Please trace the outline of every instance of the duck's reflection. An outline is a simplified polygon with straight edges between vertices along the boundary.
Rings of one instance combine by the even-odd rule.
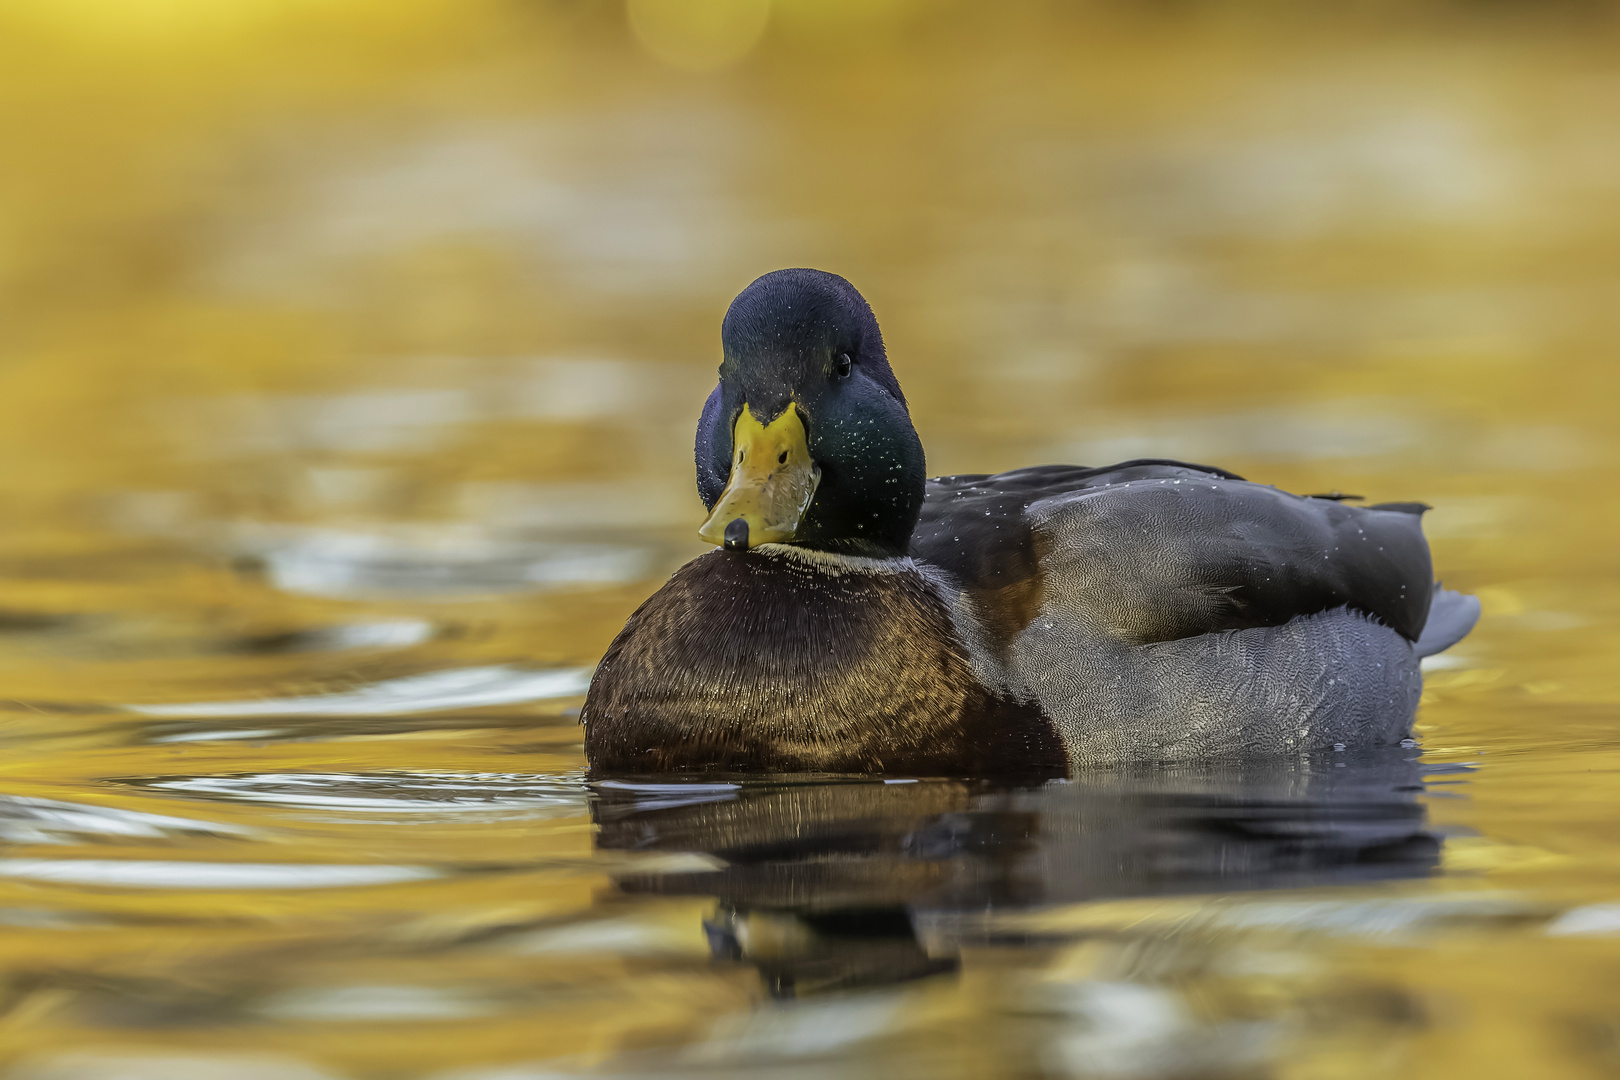
[[[1412,749],[1352,758],[1345,754],[1300,762],[1100,773],[1037,787],[1015,788],[963,781],[843,781],[812,778],[681,784],[611,781],[595,785],[593,809],[602,848],[700,853],[725,861],[722,869],[625,877],[618,886],[626,892],[716,896],[718,903],[705,925],[714,954],[755,964],[774,993],[792,995],[921,977],[954,968],[954,949],[967,939],[1008,941],[1028,932],[999,929],[994,914],[1105,899],[1327,885],[1424,876],[1437,867],[1442,839],[1428,829],[1422,801],[1426,769]],[[930,927],[926,950],[915,932],[922,921]]]

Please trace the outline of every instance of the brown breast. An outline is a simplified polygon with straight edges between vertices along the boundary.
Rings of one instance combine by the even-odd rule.
[[[634,613],[596,670],[583,715],[587,754],[595,772],[656,773],[673,771],[902,773],[932,775],[1064,774],[1067,762],[1054,729],[1037,708],[1000,698],[978,683],[944,605],[914,569],[850,570],[809,558],[758,551],[712,552],[689,563]]]

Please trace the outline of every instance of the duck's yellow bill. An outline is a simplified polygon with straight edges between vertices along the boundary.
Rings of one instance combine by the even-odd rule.
[[[731,550],[745,550],[760,544],[792,540],[819,484],[820,469],[810,458],[804,425],[794,406],[790,405],[769,425],[761,425],[745,404],[734,426],[732,463],[729,482],[698,534],[705,540]]]

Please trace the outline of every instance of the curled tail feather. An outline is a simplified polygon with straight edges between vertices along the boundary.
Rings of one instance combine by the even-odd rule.
[[[1481,614],[1481,605],[1477,597],[1445,589],[1437,583],[1426,622],[1419,638],[1414,645],[1414,650],[1419,657],[1427,657],[1444,651],[1464,638],[1476,624]]]

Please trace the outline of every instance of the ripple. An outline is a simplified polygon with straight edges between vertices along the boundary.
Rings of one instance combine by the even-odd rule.
[[[316,628],[285,634],[279,634],[246,640],[235,646],[239,651],[262,653],[289,653],[362,649],[404,649],[423,643],[433,638],[434,625],[426,619],[393,619]]]
[[[495,1011],[495,1004],[434,986],[377,985],[313,988],[304,988],[276,995],[262,1004],[257,1011],[270,1020],[325,1023],[380,1022],[410,1022],[463,1019],[483,1016]]]
[[[34,797],[0,795],[0,839],[11,844],[60,844],[80,842],[87,836],[100,840],[165,838],[174,835],[253,836],[254,830],[238,826]]]
[[[593,786],[599,793],[611,796],[613,800],[612,809],[604,811],[611,815],[662,810],[736,800],[743,785],[726,782],[696,782],[656,783],[607,780],[596,782]]]
[[[506,664],[439,671],[382,681],[345,692],[243,700],[123,706],[128,710],[146,716],[173,718],[208,718],[311,715],[330,716],[385,716],[506,705],[582,695],[588,689],[591,668],[532,670]]]
[[[286,734],[286,729],[258,728],[251,729],[187,731],[150,738],[151,743],[177,743],[269,739],[275,738]]]
[[[228,862],[13,858],[0,860],[0,878],[14,878],[50,883],[125,888],[224,890],[257,890],[337,888],[391,884],[440,878],[441,872],[424,866],[267,863],[232,863]]]
[[[1568,910],[1552,921],[1545,929],[1547,936],[1603,936],[1620,934],[1620,904],[1608,903],[1586,905]]]
[[[265,1053],[195,1052],[168,1052],[130,1046],[108,1050],[76,1050],[27,1060],[7,1075],[14,1080],[217,1080],[225,1076],[235,1080],[339,1080],[338,1075],[294,1058]]]
[[[581,778],[523,774],[479,773],[267,773],[169,778],[143,782],[143,788],[212,799],[267,804],[303,810],[329,810],[362,813],[534,813],[538,811],[584,812],[587,797]]]
[[[403,526],[389,531],[362,532],[342,529],[239,523],[235,527],[238,549],[261,560],[274,586],[298,594],[347,599],[407,597],[426,599],[463,599],[520,592],[613,586],[644,579],[653,566],[653,552],[643,546],[607,543],[560,543],[492,538],[476,527]]]

